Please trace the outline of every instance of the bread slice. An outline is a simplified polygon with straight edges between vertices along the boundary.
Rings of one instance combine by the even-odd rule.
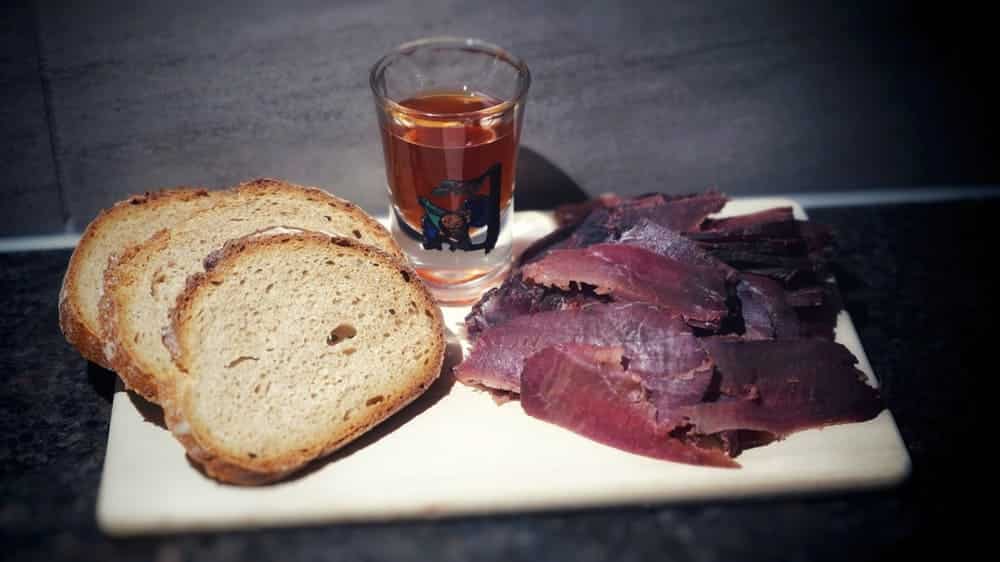
[[[105,367],[111,367],[104,357],[98,313],[98,304],[103,286],[103,275],[109,261],[128,247],[142,242],[161,229],[168,228],[215,203],[218,192],[210,192],[203,189],[182,187],[132,196],[103,211],[88,225],[70,259],[59,296],[59,323],[64,336],[86,359]]]
[[[292,234],[260,235],[232,241],[206,261],[207,272],[191,276],[171,313],[171,329],[166,338],[175,360],[186,375],[174,378],[174,399],[165,410],[168,426],[208,475],[223,481],[242,484],[260,484],[278,479],[346,444],[419,396],[439,375],[446,347],[441,313],[413,271],[401,261],[371,247],[342,238],[302,232]]]
[[[229,197],[169,229],[161,231],[145,242],[128,250],[105,272],[104,293],[100,302],[102,331],[110,364],[127,386],[152,401],[162,405],[167,398],[159,392],[163,382],[177,375],[177,370],[162,342],[162,330],[168,323],[168,314],[189,275],[203,271],[202,260],[212,251],[223,246],[227,240],[238,238],[272,226],[283,226],[339,235],[376,246],[386,252],[398,256],[403,255],[387,230],[353,204],[316,189],[298,186],[277,180],[261,179],[236,186]]]

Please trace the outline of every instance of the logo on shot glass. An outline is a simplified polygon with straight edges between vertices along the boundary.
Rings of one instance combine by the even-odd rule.
[[[446,244],[450,251],[473,251],[484,250],[487,254],[495,247],[500,228],[500,208],[502,167],[500,163],[496,163],[480,176],[469,180],[443,180],[431,192],[432,196],[459,202],[456,208],[445,208],[434,203],[426,197],[419,197],[418,201],[424,212],[421,222],[422,231],[418,233],[412,229],[407,229],[410,236],[421,240],[424,250],[442,250]],[[482,241],[477,243],[472,242],[471,230],[486,228],[485,233],[478,233]]]

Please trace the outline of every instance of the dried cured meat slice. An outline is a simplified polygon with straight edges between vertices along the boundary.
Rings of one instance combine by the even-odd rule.
[[[651,252],[639,247],[623,244],[600,244],[578,249],[553,251],[541,260],[528,264],[521,269],[524,278],[537,284],[569,290],[575,287],[593,286],[595,293],[610,295],[614,301],[653,304],[679,314],[692,326],[715,330],[729,311],[726,302],[727,292],[724,274],[719,268],[689,265]]]
[[[522,379],[521,404],[527,414],[566,428],[591,439],[622,450],[659,459],[698,465],[733,467],[739,466],[718,448],[703,448],[673,435],[669,427],[657,422],[657,409],[650,400],[641,378],[622,367],[623,348],[606,348],[575,344],[565,344],[546,348],[530,357],[525,364]]]

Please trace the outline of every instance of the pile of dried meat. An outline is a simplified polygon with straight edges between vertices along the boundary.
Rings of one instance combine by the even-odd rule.
[[[792,208],[776,208],[752,214],[720,219],[707,218],[722,209],[728,199],[716,192],[685,196],[649,195],[630,199],[608,196],[557,210],[560,228],[527,249],[510,279],[481,298],[465,321],[475,347],[455,371],[458,381],[519,394],[525,412],[608,445],[657,459],[735,468],[734,458],[745,448],[765,444],[799,430],[870,419],[884,408],[877,391],[865,382],[865,375],[854,367],[857,359],[834,339],[834,325],[842,304],[826,263],[832,236],[826,227],[794,219]]]

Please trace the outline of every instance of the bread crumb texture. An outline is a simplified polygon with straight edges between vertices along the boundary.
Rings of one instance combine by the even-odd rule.
[[[237,187],[229,195],[210,208],[200,212],[151,238],[105,274],[106,298],[114,301],[114,311],[105,320],[106,332],[116,339],[114,343],[116,354],[111,363],[131,388],[139,389],[148,399],[161,402],[161,387],[169,387],[171,380],[179,374],[163,341],[163,329],[169,322],[169,311],[184,288],[188,277],[204,270],[206,257],[229,241],[271,228],[301,229],[346,236],[354,229],[364,230],[364,240],[395,256],[399,251],[388,232],[353,205],[319,190],[297,186],[274,180],[256,180]]]
[[[445,350],[440,313],[421,284],[403,280],[399,261],[374,249],[317,234],[284,234],[263,239],[259,237],[231,243],[208,272],[189,284],[172,316],[179,363],[188,375],[178,379],[179,417],[204,452],[245,469],[266,472],[287,471],[346,443],[422,393],[438,375]]]

